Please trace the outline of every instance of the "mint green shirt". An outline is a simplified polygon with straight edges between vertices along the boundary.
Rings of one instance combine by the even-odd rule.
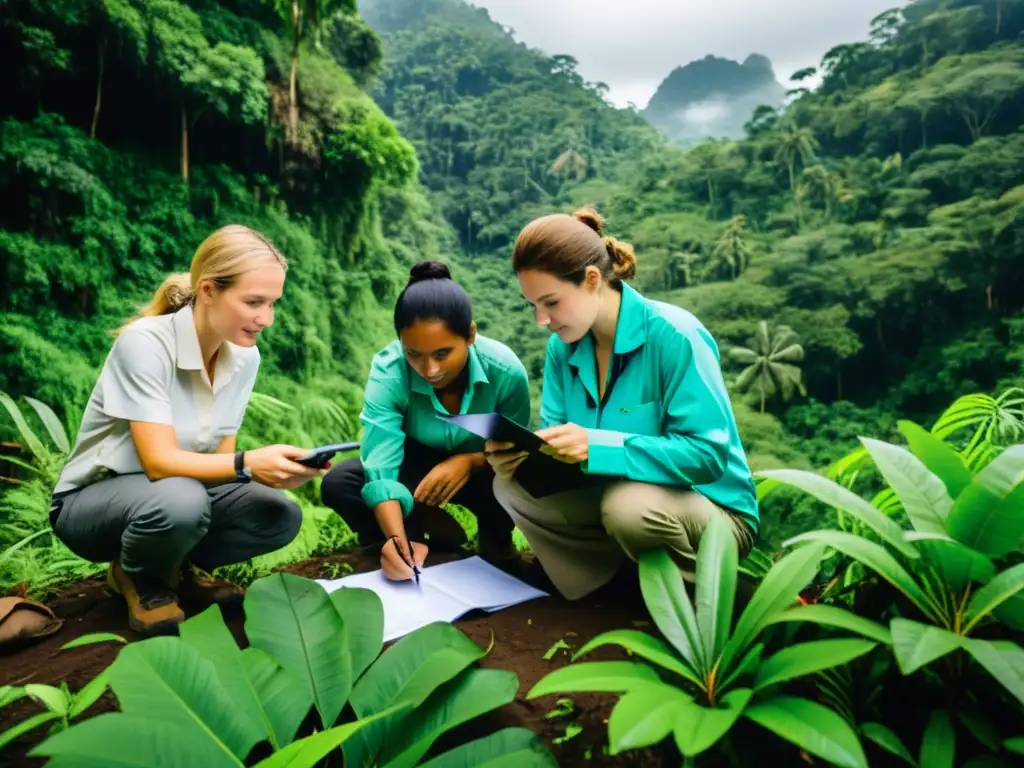
[[[691,313],[679,307],[646,299],[628,285],[624,286],[604,402],[599,407],[595,350],[590,334],[570,346],[553,335],[548,343],[542,393],[541,420],[544,427],[573,423],[587,429],[589,437],[588,460],[582,467],[587,473],[696,490],[716,504],[742,515],[756,533],[760,526],[754,485],[723,378],[717,345],[710,333]]]
[[[372,362],[360,418],[364,428],[361,456],[366,482],[361,493],[365,503],[371,507],[389,500],[399,501],[406,516],[413,507],[412,493],[398,481],[406,437],[430,447],[456,454],[483,451],[484,441],[466,430],[437,418],[438,414],[451,415],[439,401],[432,386],[408,365],[400,341],[396,340],[376,354]],[[528,377],[524,365],[506,345],[478,334],[469,351],[467,389],[463,397],[459,414],[498,412],[522,426],[529,426],[531,411]]]

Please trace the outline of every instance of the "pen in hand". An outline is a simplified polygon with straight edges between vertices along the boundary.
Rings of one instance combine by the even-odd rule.
[[[416,564],[413,549],[410,543],[406,539],[406,548],[409,558],[406,562],[412,570],[416,584],[419,585],[420,576],[420,572]],[[395,547],[400,557],[402,557],[401,544],[400,538],[396,535],[393,535],[389,537],[395,541]]]

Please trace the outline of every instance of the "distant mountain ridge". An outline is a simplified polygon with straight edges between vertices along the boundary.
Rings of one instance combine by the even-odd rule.
[[[643,112],[644,116],[672,141],[685,143],[710,138],[742,138],[744,125],[759,105],[781,106],[786,96],[786,88],[777,81],[771,61],[764,55],[753,53],[742,63],[725,58],[709,55],[673,70],[662,82]]]

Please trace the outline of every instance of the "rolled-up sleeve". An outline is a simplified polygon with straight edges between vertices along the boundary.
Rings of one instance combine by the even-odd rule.
[[[102,382],[103,410],[108,416],[135,422],[146,422],[173,425],[170,391],[174,364],[171,353],[163,347],[159,340],[141,331],[129,329],[116,340],[106,361],[101,378]]]
[[[379,355],[372,364],[364,397],[364,405],[360,416],[364,429],[361,457],[366,481],[362,490],[362,498],[371,509],[381,503],[394,500],[399,502],[406,517],[411,512],[413,505],[412,493],[397,479],[404,456],[405,433],[403,429],[404,413],[407,406],[408,396],[403,377]]]

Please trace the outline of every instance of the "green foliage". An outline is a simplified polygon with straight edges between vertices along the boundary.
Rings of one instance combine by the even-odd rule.
[[[383,655],[383,606],[374,592],[361,589],[341,589],[330,595],[317,583],[288,574],[276,574],[253,583],[245,599],[247,649],[241,651],[215,605],[182,624],[179,637],[150,638],[122,648],[113,664],[75,695],[63,688],[27,685],[22,692],[45,703],[45,720],[60,719],[62,728],[33,749],[32,755],[50,757],[52,766],[130,760],[136,765],[160,765],[172,758],[184,764],[244,766],[257,744],[269,746],[269,754],[256,766],[314,766],[340,746],[353,765],[418,766],[436,741],[451,729],[513,700],[518,684],[514,673],[473,667],[487,653],[448,623],[434,623],[408,634]],[[519,766],[552,766],[553,758],[534,735],[512,727],[435,757],[428,765],[456,765],[468,755],[515,756]],[[109,685],[119,702],[119,712],[94,717],[68,727],[67,721],[80,715]],[[314,734],[300,737],[303,720],[312,709],[319,725]],[[0,689],[0,705],[18,699],[19,689]],[[14,727],[23,731],[45,722],[38,715]],[[357,719],[346,722],[345,705],[349,704]]]
[[[733,626],[737,579],[737,544],[724,518],[713,517],[701,538],[696,563],[695,602],[687,595],[678,566],[663,548],[639,555],[643,599],[666,642],[635,630],[613,630],[590,640],[575,655],[575,659],[607,644],[618,645],[668,674],[670,681],[662,679],[646,664],[630,662],[579,662],[548,674],[530,692],[528,697],[590,690],[621,694],[609,720],[610,751],[614,753],[658,743],[671,735],[683,756],[690,760],[720,743],[743,715],[803,749],[836,765],[863,766],[868,765],[854,730],[840,717],[817,702],[783,694],[781,686],[787,681],[847,663],[891,641],[884,627],[840,609],[789,608],[812,580],[825,547],[808,547],[789,554],[772,565]],[[763,635],[773,623],[805,620],[854,632],[866,638],[830,639],[794,644],[766,657]]]

